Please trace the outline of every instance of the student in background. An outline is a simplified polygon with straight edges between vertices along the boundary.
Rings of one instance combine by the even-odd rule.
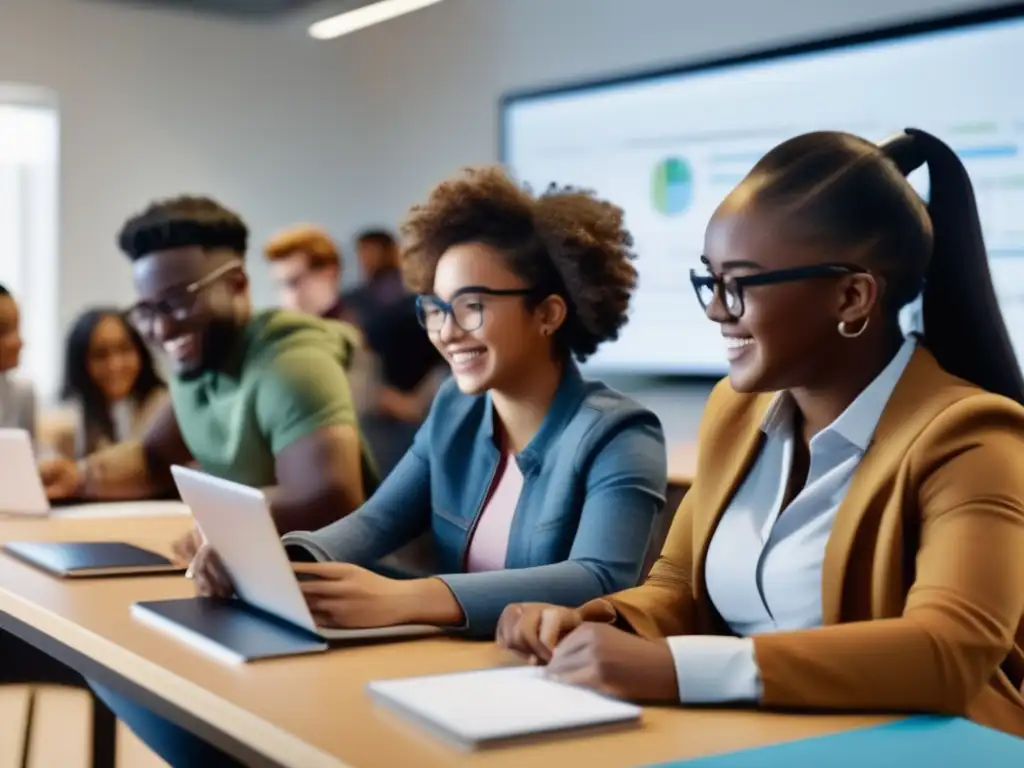
[[[310,224],[300,224],[284,229],[273,236],[264,248],[264,254],[278,289],[281,306],[285,309],[340,322],[356,323],[357,318],[340,295],[339,283],[342,271],[342,259],[337,245],[325,230]],[[353,336],[358,342],[352,346],[347,371],[353,406],[359,416],[374,408],[380,393],[379,375],[375,358],[366,347],[365,338]],[[378,458],[378,448],[372,432],[368,435],[364,429],[363,433],[375,457]]]
[[[399,246],[395,238],[390,232],[380,229],[369,229],[362,232],[356,237],[356,252],[364,280],[362,284],[344,294],[343,300],[353,314],[354,320],[364,330],[386,309],[407,295],[400,266]]]
[[[441,389],[411,449],[373,497],[352,515],[319,531],[287,535],[284,540],[293,557],[317,562],[295,565],[297,571],[317,573],[322,580],[300,582],[317,622],[337,627],[370,627],[409,623],[432,623],[482,637],[492,634],[503,607],[513,600],[532,600],[574,605],[637,582],[655,516],[665,502],[666,458],[661,426],[654,414],[599,382],[584,380],[574,361],[589,357],[601,343],[617,338],[636,282],[631,237],[623,227],[623,211],[584,192],[554,187],[538,198],[521,189],[498,168],[486,168],[445,181],[406,220],[404,268],[411,287],[421,295],[420,316],[432,340],[450,364],[453,376]],[[214,748],[125,699],[106,698],[118,716],[172,766],[233,763]],[[438,563],[437,577],[396,579],[373,572],[378,560],[427,531],[432,531]],[[211,551],[204,549],[195,562],[197,585],[201,594],[230,594],[230,586]]]
[[[309,224],[299,224],[281,231],[272,237],[263,250],[277,288],[283,308],[320,317],[342,321],[354,321],[354,316],[346,312],[345,304],[341,299],[339,286],[342,268],[341,256],[337,245],[325,230]]]
[[[281,310],[253,311],[244,264],[248,230],[239,217],[208,198],[184,197],[156,203],[127,223],[120,234],[120,246],[131,261],[138,301],[128,315],[143,337],[166,354],[171,367],[170,400],[155,415],[142,437],[100,450],[75,463],[65,459],[42,463],[41,472],[50,498],[127,499],[152,497],[174,488],[169,466],[197,462],[206,472],[268,490],[275,522],[282,532],[325,524],[357,508],[376,485],[376,476],[357,427],[344,369],[355,341],[352,327]],[[177,545],[182,558],[195,554],[191,535]]]
[[[768,153],[719,207],[707,229],[702,269],[691,279],[709,319],[720,326],[730,365],[729,380],[717,386],[704,413],[697,478],[678,511],[660,559],[644,585],[576,608],[511,605],[501,619],[500,642],[539,661],[558,679],[633,700],[693,703],[750,703],[770,707],[846,711],[921,712],[963,716],[1024,737],[1024,383],[995,297],[969,177],[953,151],[929,134],[910,130],[881,147],[842,133],[812,133],[787,141]],[[902,337],[897,313],[923,291],[923,339]],[[930,172],[930,211],[903,176],[923,163]]]
[[[325,231],[312,225],[298,225],[277,233],[265,247],[265,255],[279,289],[280,300],[283,307],[331,319],[358,322],[364,335],[362,348],[354,352],[348,375],[362,432],[371,448],[382,476],[388,474],[411,444],[413,435],[421,423],[440,382],[438,377],[428,377],[442,361],[416,320],[414,298],[405,292],[399,272],[387,266],[394,241],[385,233],[367,234],[360,241],[361,262],[367,274],[384,275],[384,284],[390,284],[392,275],[398,276],[398,299],[389,288],[379,298],[368,286],[344,297],[339,296],[338,282],[341,274],[341,255],[335,243]]]
[[[62,436],[55,447],[65,456],[80,458],[116,443],[140,438],[150,418],[166,403],[167,393],[166,387],[155,367],[151,353],[138,333],[116,309],[92,309],[81,314],[74,323],[66,341],[62,399],[75,412],[72,431]]]
[[[35,392],[31,383],[17,377],[13,372],[18,366],[23,343],[20,333],[20,314],[18,305],[6,287],[0,285],[0,428],[13,428],[26,430],[34,439],[36,434],[36,401]]]
[[[365,330],[366,345],[373,353],[376,366],[377,387],[367,407],[360,415],[360,424],[368,441],[373,448],[382,476],[389,474],[411,446],[416,432],[422,423],[441,384],[447,375],[448,367],[417,318],[416,296],[409,295],[381,310]]]

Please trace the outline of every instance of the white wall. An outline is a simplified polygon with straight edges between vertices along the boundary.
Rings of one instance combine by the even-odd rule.
[[[495,161],[497,154],[497,101],[503,92],[720,56],[934,15],[1000,4],[978,0],[862,0],[846,3],[831,0],[447,0],[436,6],[327,44],[337,48],[341,70],[373,72],[356,83],[356,133],[360,138],[358,174],[366,182],[347,219],[397,218],[440,178],[465,164]],[[660,414],[670,441],[694,437],[709,385],[654,384],[647,380],[608,380],[635,396]]]
[[[497,102],[502,92],[718,56],[937,14],[1000,4],[981,0],[861,0],[851,4],[830,0],[447,0],[436,6],[335,41],[341,70],[373,72],[356,83],[356,133],[360,138],[359,175],[368,180],[353,212],[365,217],[397,217],[436,181],[464,164],[494,161],[497,155]]]
[[[350,79],[336,61],[337,50],[317,45],[294,28],[270,28],[83,0],[0,0],[0,82],[22,82],[47,87],[57,93],[62,119],[62,171],[59,296],[62,328],[88,303],[128,303],[132,297],[129,265],[115,247],[115,233],[124,220],[154,198],[186,192],[211,193],[243,214],[253,228],[253,242],[257,247],[274,227],[310,218],[345,233],[342,215],[359,191],[348,182],[360,146],[352,138]],[[263,301],[269,297],[264,270],[256,269],[256,294]]]
[[[257,248],[273,228],[298,220],[318,220],[344,239],[363,224],[391,224],[438,179],[465,164],[495,161],[497,154],[497,98],[505,90],[648,67],[945,11],[993,5],[981,0],[861,0],[857,3],[801,0],[453,0],[332,42],[313,43],[295,21],[263,26],[86,0],[0,0],[0,80],[46,86],[58,94],[62,115],[61,322],[64,326],[84,304],[131,301],[130,273],[114,245],[114,233],[126,217],[154,197],[189,191],[215,194],[250,220]],[[253,268],[257,300],[262,304],[271,298],[264,270]]]

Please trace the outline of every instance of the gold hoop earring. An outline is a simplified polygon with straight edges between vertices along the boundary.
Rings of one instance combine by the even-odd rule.
[[[866,317],[860,328],[856,332],[851,332],[848,328],[846,321],[840,321],[837,327],[838,333],[843,337],[849,339],[859,338],[866,330],[869,324],[870,318]]]

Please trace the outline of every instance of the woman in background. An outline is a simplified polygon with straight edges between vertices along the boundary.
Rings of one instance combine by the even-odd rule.
[[[64,401],[74,409],[74,426],[59,439],[58,450],[67,457],[79,458],[112,444],[139,437],[149,418],[166,397],[166,386],[155,368],[152,355],[137,332],[115,309],[93,309],[80,314],[66,340],[64,378],[61,395]]]
[[[707,229],[702,269],[692,271],[692,282],[709,320],[719,325],[729,363],[729,379],[714,390],[703,417],[696,480],[678,510],[660,558],[643,585],[581,607],[509,606],[498,633],[502,643],[546,663],[553,677],[629,699],[690,704],[739,703],[802,710],[917,712],[957,715],[1024,737],[1024,382],[994,294],[969,175],[951,149],[933,136],[910,129],[881,147],[847,134],[821,131],[791,139],[769,152],[718,208]],[[903,337],[898,311],[923,294],[923,338]],[[928,208],[904,177],[924,163],[930,172]]]
[[[6,287],[0,284],[0,428],[22,429],[28,432],[32,438],[36,439],[36,400],[35,389],[32,383],[15,375],[14,371],[19,365],[23,342],[20,332],[20,310],[18,304]]]

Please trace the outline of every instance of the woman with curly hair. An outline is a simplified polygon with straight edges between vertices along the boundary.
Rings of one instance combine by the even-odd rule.
[[[377,494],[353,514],[317,532],[288,534],[284,540],[296,557],[319,563],[303,567],[322,578],[302,584],[312,610],[329,626],[366,627],[408,623],[434,624],[484,636],[493,634],[501,610],[511,602],[541,600],[572,606],[637,581],[654,517],[664,503],[666,468],[663,434],[656,416],[606,385],[583,380],[574,360],[585,360],[603,341],[615,339],[627,318],[629,300],[636,283],[631,236],[624,228],[622,210],[583,191],[553,186],[537,197],[515,183],[498,167],[468,171],[437,186],[424,204],[414,207],[403,225],[403,269],[408,286],[418,295],[418,316],[431,340],[452,368],[452,378],[442,387],[415,442]],[[429,530],[433,535],[437,577],[395,579],[372,571],[382,558]]]
[[[601,383],[584,380],[576,364],[619,333],[636,283],[631,240],[620,209],[583,191],[554,187],[537,197],[515,183],[498,167],[471,170],[437,186],[425,203],[412,209],[404,225],[403,267],[407,283],[418,295],[419,321],[452,369],[412,447],[372,497],[352,514],[318,531],[287,533],[284,539],[297,571],[317,576],[300,584],[319,625],[348,628],[428,623],[475,636],[492,636],[503,609],[510,603],[537,601],[574,607],[637,583],[655,516],[664,504],[666,461],[662,428],[653,413]],[[123,700],[115,712],[171,765],[233,764],[214,748],[151,713]],[[430,577],[410,578],[381,565],[381,560],[429,531],[437,561]],[[213,552],[203,549],[193,565],[200,594],[226,596],[232,589]]]

